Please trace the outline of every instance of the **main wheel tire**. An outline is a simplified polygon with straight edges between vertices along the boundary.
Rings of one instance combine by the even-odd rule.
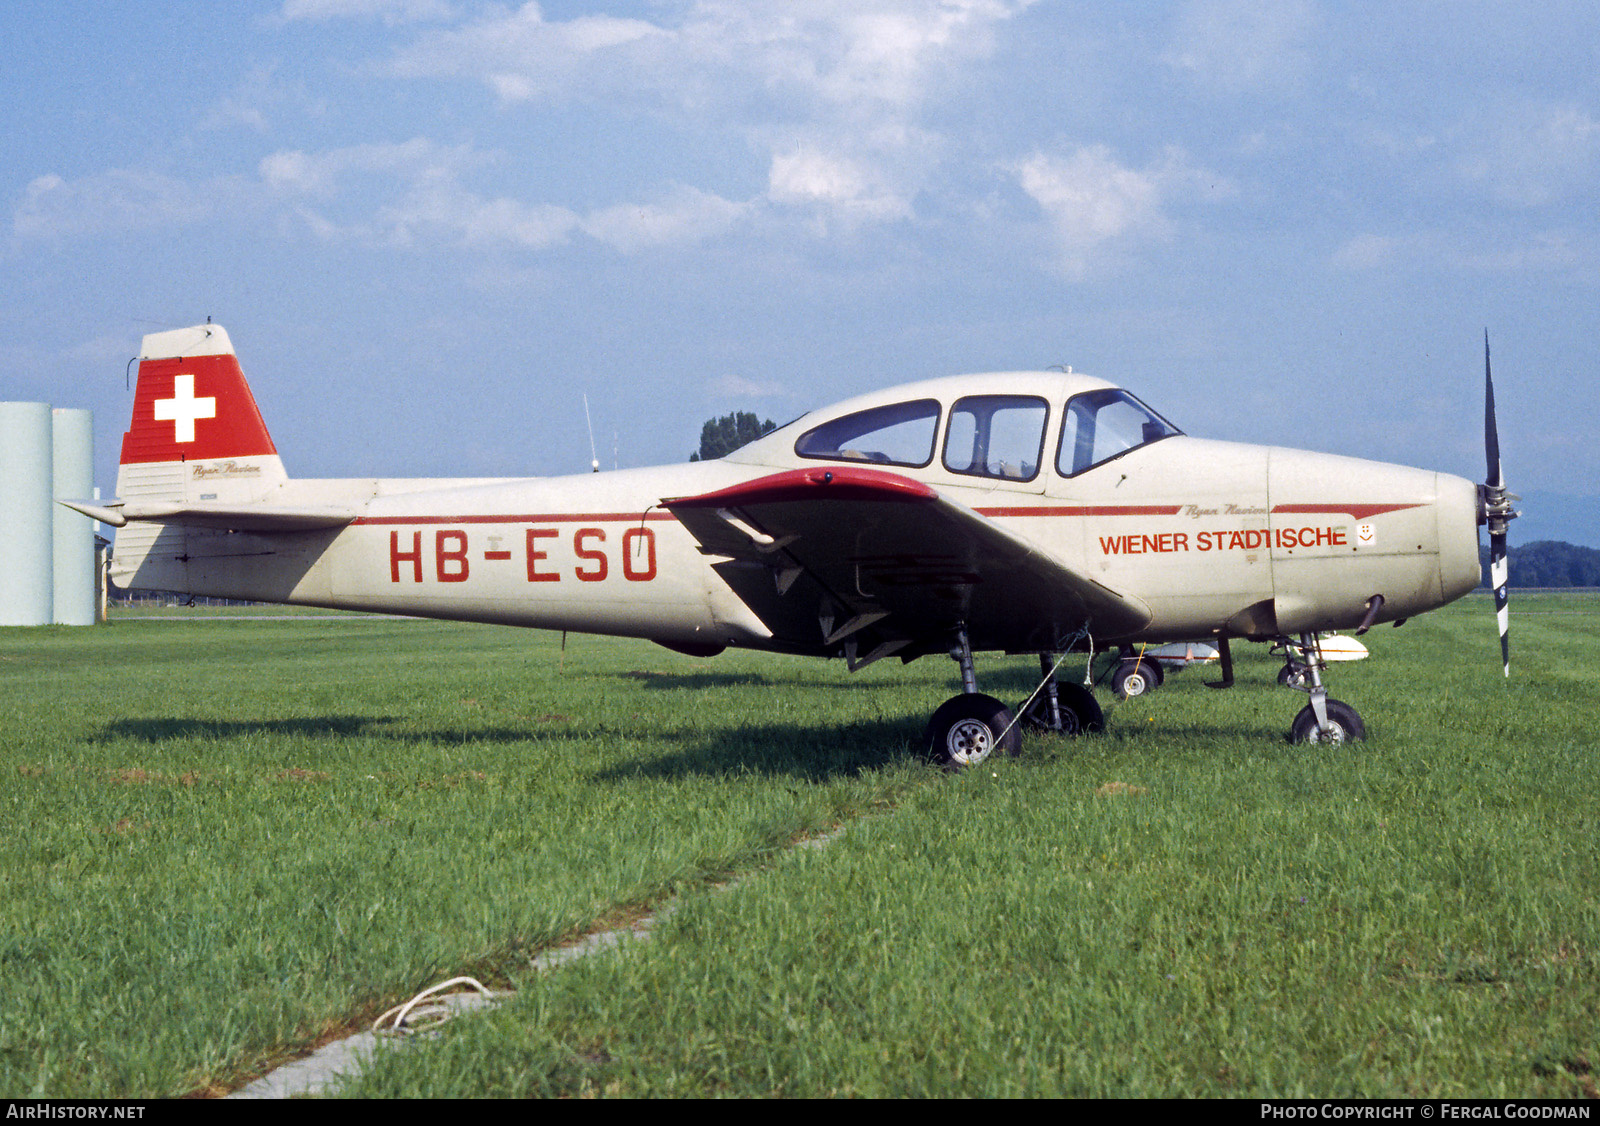
[[[1058,683],[1057,692],[1060,727],[1053,727],[1049,720],[1048,702],[1042,691],[1036,695],[1025,713],[1025,719],[1033,726],[1041,730],[1069,737],[1101,732],[1104,728],[1103,712],[1090,690],[1079,683]]]
[[[951,698],[939,707],[929,721],[925,741],[928,759],[950,771],[981,763],[996,751],[1011,756],[1021,754],[1021,739],[1012,712],[999,701],[987,695],[972,693]]]
[[[1112,689],[1119,699],[1128,699],[1144,695],[1155,690],[1163,682],[1157,666],[1152,662],[1144,660],[1122,661],[1114,674],[1111,683]]]
[[[1080,683],[1064,683],[1058,685],[1058,699],[1062,722],[1061,734],[1073,737],[1101,732],[1104,728],[1103,711],[1090,690]]]
[[[1313,707],[1308,704],[1296,717],[1291,728],[1290,741],[1294,743],[1320,743],[1334,745],[1365,740],[1364,722],[1354,708],[1340,701],[1330,698],[1325,701],[1330,730],[1326,731],[1319,730]]]

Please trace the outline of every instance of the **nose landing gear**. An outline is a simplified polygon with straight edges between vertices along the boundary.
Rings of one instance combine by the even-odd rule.
[[[1279,675],[1280,684],[1309,693],[1310,701],[1294,719],[1289,735],[1291,743],[1316,743],[1337,744],[1365,740],[1365,728],[1359,713],[1350,705],[1328,696],[1321,674],[1328,667],[1322,655],[1318,634],[1302,633],[1297,661],[1295,648],[1286,638],[1280,639],[1286,651],[1286,665]]]

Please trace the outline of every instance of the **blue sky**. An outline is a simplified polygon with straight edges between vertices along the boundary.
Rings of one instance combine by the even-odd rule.
[[[5,226],[0,241],[0,397],[94,408],[100,478],[108,492],[130,401],[123,372],[143,333],[213,319],[228,327],[290,473],[303,476],[550,475],[587,469],[586,394],[603,466],[684,461],[708,415],[748,409],[779,421],[864,390],[941,374],[1065,365],[1126,384],[1190,433],[1351,453],[1482,477],[1481,332],[1492,332],[1507,474],[1529,509],[1512,542],[1548,536],[1600,545],[1600,379],[1600,9],[1581,3],[1281,0],[1077,4],[1048,0],[574,0],[492,5],[469,0],[300,0],[129,5],[14,0],[0,8]]]

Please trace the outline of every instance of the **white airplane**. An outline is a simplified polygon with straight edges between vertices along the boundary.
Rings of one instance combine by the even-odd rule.
[[[124,587],[646,638],[683,653],[707,657],[730,647],[844,658],[852,671],[883,658],[948,654],[958,662],[963,691],[935,711],[927,735],[930,757],[953,768],[1021,749],[1014,711],[977,689],[974,652],[1040,653],[1041,683],[1021,710],[1032,722],[1067,734],[1099,729],[1103,714],[1088,688],[1054,679],[1063,655],[1207,637],[1221,649],[1224,683],[1231,682],[1230,638],[1298,643],[1308,653],[1307,704],[1291,725],[1294,740],[1341,741],[1365,736],[1361,716],[1325,691],[1316,634],[1403,620],[1456,599],[1479,584],[1478,525],[1488,523],[1503,565],[1505,522],[1513,515],[1500,474],[1489,391],[1490,484],[1342,456],[1191,438],[1125,390],[1085,375],[1027,372],[950,377],[874,392],[799,418],[720,460],[559,478],[301,480],[287,476],[223,328],[210,324],[145,336],[115,501],[68,506],[118,528],[112,576]]]
[[[1120,699],[1127,699],[1147,694],[1164,684],[1167,671],[1181,671],[1189,666],[1218,663],[1221,659],[1221,652],[1217,645],[1205,642],[1186,641],[1155,645],[1125,646],[1123,655],[1111,672],[1110,683],[1113,692]]]
[[[1161,686],[1168,671],[1179,671],[1195,665],[1215,664],[1223,660],[1220,648],[1208,642],[1188,641],[1155,646],[1127,647],[1110,674],[1110,687],[1119,698],[1126,699],[1146,694]],[[1337,634],[1320,634],[1316,643],[1316,656],[1323,668],[1329,663],[1362,660],[1370,655],[1366,646],[1357,639]],[[1273,647],[1273,654],[1284,656],[1285,662],[1277,677],[1280,684],[1297,686],[1305,678],[1308,666],[1302,645],[1290,642]]]

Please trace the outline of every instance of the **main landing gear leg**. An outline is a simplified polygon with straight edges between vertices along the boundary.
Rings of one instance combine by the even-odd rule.
[[[1055,673],[1055,665],[1049,653],[1040,653],[1039,657],[1040,671],[1044,682],[1036,699],[1043,703],[1043,713],[1046,729],[1053,731],[1060,731],[1062,727],[1062,712],[1059,691],[1059,685]]]
[[[1075,683],[1060,683],[1056,676],[1057,661],[1053,653],[1041,653],[1039,657],[1043,683],[1024,707],[1024,720],[1036,729],[1062,735],[1072,736],[1102,731],[1104,726],[1103,713],[1091,691],[1083,685]]]
[[[1340,744],[1365,738],[1364,723],[1356,710],[1343,702],[1329,697],[1321,675],[1326,666],[1321,654],[1318,636],[1314,633],[1302,633],[1300,642],[1304,666],[1292,666],[1298,675],[1291,677],[1288,685],[1310,693],[1310,702],[1295,718],[1290,733],[1290,742]]]
[[[925,737],[926,752],[931,761],[949,770],[956,770],[982,762],[996,751],[1015,757],[1021,750],[1020,734],[1013,713],[993,697],[978,693],[974,664],[966,628],[958,627],[950,655],[959,665],[963,692],[940,706],[930,719]]]

